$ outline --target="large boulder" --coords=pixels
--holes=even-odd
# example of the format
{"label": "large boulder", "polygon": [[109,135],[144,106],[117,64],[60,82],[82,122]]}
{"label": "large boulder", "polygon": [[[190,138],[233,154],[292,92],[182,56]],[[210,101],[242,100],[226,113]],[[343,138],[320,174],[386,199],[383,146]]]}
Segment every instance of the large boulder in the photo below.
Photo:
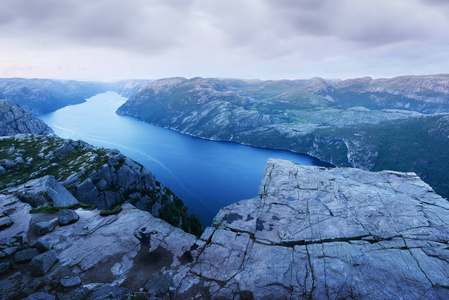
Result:
{"label": "large boulder", "polygon": [[33,248],[28,248],[30,249],[27,249],[16,252],[14,258],[16,263],[21,263],[26,262],[31,260],[36,256],[40,254],[40,253],[37,249]]}
{"label": "large boulder", "polygon": [[31,180],[22,185],[10,189],[9,191],[15,194],[21,200],[35,207],[51,204],[56,207],[63,207],[73,205],[79,201],[61,184],[52,176],[47,175],[43,177]]}
{"label": "large boulder", "polygon": [[62,226],[74,223],[79,220],[79,216],[75,211],[68,209],[63,209],[58,212],[58,222],[60,226]]}
{"label": "large boulder", "polygon": [[50,250],[51,249],[51,245],[45,240],[41,238],[38,238],[32,245],[32,247],[36,248],[40,253],[42,253]]}
{"label": "large boulder", "polygon": [[36,232],[36,233],[40,235],[44,235],[48,233],[53,231],[55,228],[55,223],[53,222],[43,221],[35,224]]}
{"label": "large boulder", "polygon": [[65,288],[71,288],[79,286],[82,282],[79,276],[73,276],[75,277],[70,277],[62,278],[60,281],[61,286]]}
{"label": "large boulder", "polygon": [[46,274],[51,267],[55,264],[58,259],[58,256],[55,250],[51,250],[49,251],[38,255],[33,258],[30,264],[30,269],[32,274],[36,276],[41,276]]}

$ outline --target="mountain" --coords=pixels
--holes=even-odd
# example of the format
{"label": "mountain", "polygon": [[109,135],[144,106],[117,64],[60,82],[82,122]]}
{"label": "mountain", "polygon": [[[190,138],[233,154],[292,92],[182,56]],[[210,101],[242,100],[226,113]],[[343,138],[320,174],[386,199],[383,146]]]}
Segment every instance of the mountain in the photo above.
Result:
{"label": "mountain", "polygon": [[33,79],[11,78],[0,79],[0,99],[8,99],[13,101],[35,115],[45,114],[51,112],[68,105],[83,103],[88,98],[102,92],[105,92],[111,89],[111,84],[95,82],[87,82],[67,80]]}
{"label": "mountain", "polygon": [[13,135],[23,133],[31,133],[41,135],[48,135],[54,131],[49,127],[42,121],[22,108],[14,102],[10,100],[0,100],[0,136]]}
{"label": "mountain", "polygon": [[118,114],[136,117],[144,121],[202,138],[227,141],[310,154],[338,166],[350,166],[370,170],[380,170],[385,169],[415,172],[426,180],[443,196],[448,197],[449,191],[444,174],[449,171],[445,163],[447,155],[443,150],[449,148],[449,136],[445,134],[446,115],[449,111],[449,75],[429,75],[425,76],[405,76],[388,79],[373,79],[369,77],[344,80],[327,80],[320,78],[271,81],[201,78],[174,78],[155,81],[146,85],[117,110]]}
{"label": "mountain", "polygon": [[[212,225],[198,238],[126,203],[118,214],[102,216],[97,209],[79,207],[55,212],[28,213],[32,207],[10,192],[0,196],[0,224],[5,224],[0,231],[0,282],[2,299],[16,299],[31,295],[29,299],[69,298],[74,299],[146,299],[153,297],[168,299],[321,299],[325,298],[378,299],[394,298],[415,299],[445,299],[449,297],[447,241],[449,237],[449,204],[414,174],[386,171],[374,173],[358,169],[310,167],[298,165],[291,162],[270,159],[266,166],[258,196],[252,199],[241,201],[220,210]],[[38,233],[35,228],[41,228],[43,222],[53,224],[53,229]],[[77,216],[70,224],[61,223],[67,215]]]}

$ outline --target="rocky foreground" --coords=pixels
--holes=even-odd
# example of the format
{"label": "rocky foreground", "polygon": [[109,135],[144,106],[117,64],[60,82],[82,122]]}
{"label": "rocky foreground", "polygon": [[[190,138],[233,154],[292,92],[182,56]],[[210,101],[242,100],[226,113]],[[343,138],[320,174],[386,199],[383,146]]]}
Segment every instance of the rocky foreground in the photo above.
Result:
{"label": "rocky foreground", "polygon": [[285,161],[270,159],[267,164],[258,196],[223,208],[215,218],[213,226],[206,229],[201,238],[197,238],[129,204],[122,205],[123,210],[116,215],[102,216],[98,210],[89,208],[63,209],[58,212],[29,214],[31,206],[10,194],[1,196],[0,267],[0,297],[6,299],[22,297],[48,297],[42,299],[124,299],[136,297],[148,298],[152,296],[168,299],[204,298],[239,299],[357,298],[368,299],[400,298],[409,299],[447,299],[449,295],[449,255],[448,244],[449,204],[413,173],[400,173],[388,171],[373,173],[356,169],[307,167]]}

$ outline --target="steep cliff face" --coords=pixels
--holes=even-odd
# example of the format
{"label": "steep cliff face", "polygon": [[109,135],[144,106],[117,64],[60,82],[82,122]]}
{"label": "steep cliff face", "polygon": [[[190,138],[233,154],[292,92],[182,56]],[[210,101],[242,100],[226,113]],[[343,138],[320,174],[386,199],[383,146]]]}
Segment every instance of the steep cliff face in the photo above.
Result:
{"label": "steep cliff face", "polygon": [[[447,242],[449,235],[449,204],[413,173],[401,173],[389,171],[373,173],[356,169],[307,167],[284,161],[270,159],[267,164],[258,196],[223,208],[216,217],[213,226],[206,229],[199,239],[127,203],[117,215],[102,217],[94,210],[78,208],[79,221],[71,225],[59,226],[41,238],[52,246],[60,260],[46,272],[46,276],[30,277],[26,265],[12,265],[0,276],[1,296],[6,299],[26,295],[37,291],[59,296],[92,298],[110,296],[123,297],[142,288],[141,297],[169,297],[178,299],[199,298],[228,299],[309,299],[336,298],[381,299],[396,297],[407,299],[444,299],[449,297]],[[11,253],[26,241],[31,245],[37,237],[32,231],[38,222],[54,218],[51,214],[28,214],[29,204],[21,203],[14,195],[1,196],[0,208],[14,223],[0,232],[0,247],[5,254],[0,263],[11,260]],[[65,278],[78,282],[67,289]]]}
{"label": "steep cliff face", "polygon": [[14,102],[10,100],[0,100],[0,136],[13,135],[24,133],[29,133],[41,135],[45,135],[49,134],[53,132],[46,124],[22,108]]}
{"label": "steep cliff face", "polygon": [[[3,192],[15,195],[35,207],[48,206],[58,206],[52,201],[46,203],[37,196],[26,196],[37,194],[32,190],[36,190],[42,183],[40,179],[49,176],[55,179],[71,192],[76,199],[83,204],[92,205],[104,210],[111,210],[126,201],[130,202],[140,209],[150,211],[153,215],[162,217],[175,226],[181,226],[184,230],[199,234],[202,229],[198,219],[187,214],[187,207],[172,192],[157,181],[149,170],[138,163],[126,157],[116,150],[97,148],[81,141],[66,140],[56,137],[45,137],[30,135],[18,135],[11,137],[1,137],[0,142],[0,188],[7,188]],[[49,188],[54,189],[52,184]]]}

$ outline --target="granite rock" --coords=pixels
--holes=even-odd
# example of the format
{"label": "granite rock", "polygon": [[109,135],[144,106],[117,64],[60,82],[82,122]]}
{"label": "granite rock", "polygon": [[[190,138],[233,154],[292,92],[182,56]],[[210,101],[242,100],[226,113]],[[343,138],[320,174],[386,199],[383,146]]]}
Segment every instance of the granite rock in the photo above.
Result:
{"label": "granite rock", "polygon": [[36,233],[40,235],[44,235],[54,230],[55,229],[55,225],[54,222],[43,221],[41,222],[36,223]]}
{"label": "granite rock", "polygon": [[14,135],[22,133],[30,133],[34,134],[45,135],[53,133],[53,130],[49,127],[42,121],[33,115],[31,114],[11,100],[0,100],[0,136],[10,135]]}
{"label": "granite rock", "polygon": [[52,176],[46,176],[32,180],[31,180],[22,185],[13,188],[8,191],[15,194],[21,200],[35,207],[51,204],[56,207],[63,207],[73,205],[79,201],[61,184]]}
{"label": "granite rock", "polygon": [[36,276],[41,276],[48,272],[49,269],[55,264],[58,259],[58,256],[56,252],[57,251],[51,250],[50,251],[40,254],[33,258],[30,264],[30,269],[32,274]]}
{"label": "granite rock", "polygon": [[58,222],[60,226],[68,225],[74,223],[78,221],[79,217],[79,216],[75,211],[68,209],[63,209],[58,212]]}
{"label": "granite rock", "polygon": [[27,249],[16,252],[14,258],[16,263],[21,263],[26,262],[31,260],[36,256],[40,254],[40,253],[37,249],[33,248],[28,248],[30,249]]}

